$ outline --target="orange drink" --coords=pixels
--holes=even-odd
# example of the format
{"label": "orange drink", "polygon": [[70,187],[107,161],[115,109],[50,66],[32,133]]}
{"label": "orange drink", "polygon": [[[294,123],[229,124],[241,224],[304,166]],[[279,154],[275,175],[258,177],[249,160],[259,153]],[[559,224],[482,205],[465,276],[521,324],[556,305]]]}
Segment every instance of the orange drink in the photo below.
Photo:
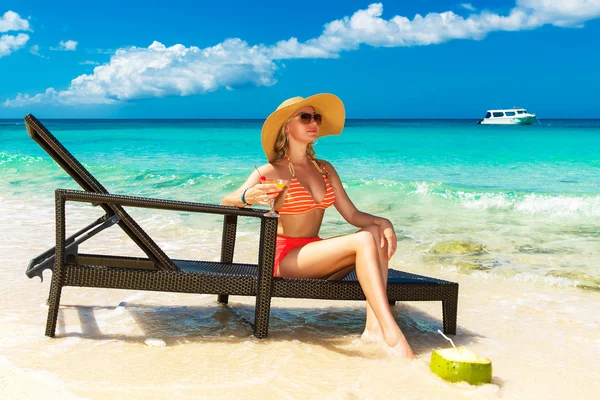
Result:
{"label": "orange drink", "polygon": [[[283,179],[278,179],[276,180],[267,180],[262,183],[267,184],[273,184],[277,186],[277,188],[282,189],[288,184],[288,181]],[[270,211],[265,214],[265,216],[274,217],[279,217],[279,214],[274,210],[275,198],[270,199]]]}

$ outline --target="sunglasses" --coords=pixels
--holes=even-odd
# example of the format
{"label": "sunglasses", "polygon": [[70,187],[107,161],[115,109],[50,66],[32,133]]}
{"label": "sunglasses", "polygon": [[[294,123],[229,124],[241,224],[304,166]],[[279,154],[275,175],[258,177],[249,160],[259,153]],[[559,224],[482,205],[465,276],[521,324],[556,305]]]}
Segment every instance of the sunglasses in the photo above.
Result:
{"label": "sunglasses", "polygon": [[303,112],[299,114],[298,115],[299,119],[303,124],[307,125],[311,123],[313,119],[317,123],[315,124],[320,125],[322,121],[322,115],[317,113],[313,114]]}

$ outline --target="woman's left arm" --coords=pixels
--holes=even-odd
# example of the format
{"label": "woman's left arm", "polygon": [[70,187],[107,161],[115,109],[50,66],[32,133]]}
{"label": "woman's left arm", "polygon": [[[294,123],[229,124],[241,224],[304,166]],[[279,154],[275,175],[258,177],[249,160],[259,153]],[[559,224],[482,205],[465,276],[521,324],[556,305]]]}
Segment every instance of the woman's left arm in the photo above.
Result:
{"label": "woman's left arm", "polygon": [[388,219],[372,215],[358,210],[348,196],[343,186],[340,178],[336,171],[331,164],[325,161],[321,161],[327,169],[330,183],[336,191],[336,199],[334,205],[338,211],[347,222],[357,227],[362,228],[371,225],[379,225],[379,230],[380,246],[383,248],[387,241],[388,247],[388,255],[390,259],[395,252],[397,247],[397,239],[393,225]]}

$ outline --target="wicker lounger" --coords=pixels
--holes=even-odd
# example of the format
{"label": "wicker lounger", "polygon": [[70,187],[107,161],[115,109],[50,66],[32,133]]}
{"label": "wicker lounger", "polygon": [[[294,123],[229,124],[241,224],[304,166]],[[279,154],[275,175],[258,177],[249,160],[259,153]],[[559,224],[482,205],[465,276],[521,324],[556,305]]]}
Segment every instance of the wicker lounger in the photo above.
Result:
{"label": "wicker lounger", "polygon": [[[212,294],[217,294],[219,302],[226,303],[229,295],[256,296],[255,308],[254,335],[259,338],[267,337],[271,298],[278,297],[344,300],[365,300],[354,271],[341,280],[276,278],[272,276],[278,220],[264,216],[266,210],[250,209],[216,205],[115,195],[111,195],[33,115],[26,115],[25,120],[28,133],[85,191],[56,189],[56,246],[30,261],[26,274],[30,277],[41,276],[45,269],[53,269],[49,300],[49,309],[45,335],[54,337],[62,288],[66,286],[93,287]],[[224,219],[220,262],[170,259],[124,209],[123,206],[201,213],[222,214]],[[446,334],[456,334],[458,284],[390,269],[388,283],[388,297],[391,303],[398,301],[442,301],[443,329]],[[117,223],[149,258],[145,258],[84,254],[78,253],[78,246],[88,238]],[[261,223],[257,264],[241,264],[233,262],[238,216],[261,218]],[[67,239],[65,231],[66,222],[65,205],[67,201],[89,203],[102,207],[106,214]]]}

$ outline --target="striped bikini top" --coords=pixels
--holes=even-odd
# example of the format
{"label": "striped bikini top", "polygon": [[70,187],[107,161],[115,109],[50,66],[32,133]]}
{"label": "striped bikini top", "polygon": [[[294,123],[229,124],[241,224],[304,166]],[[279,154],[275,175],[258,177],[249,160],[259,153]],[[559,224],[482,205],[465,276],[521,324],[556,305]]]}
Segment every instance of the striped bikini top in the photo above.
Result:
{"label": "striped bikini top", "polygon": [[291,178],[283,206],[277,211],[282,215],[289,215],[305,213],[314,209],[325,209],[334,204],[336,196],[333,188],[330,184],[327,177],[325,168],[321,163],[320,168],[316,161],[313,161],[322,174],[326,187],[326,191],[323,200],[319,203],[317,203],[307,190],[298,180],[295,175],[295,172],[292,164],[288,156],[289,167]]}

